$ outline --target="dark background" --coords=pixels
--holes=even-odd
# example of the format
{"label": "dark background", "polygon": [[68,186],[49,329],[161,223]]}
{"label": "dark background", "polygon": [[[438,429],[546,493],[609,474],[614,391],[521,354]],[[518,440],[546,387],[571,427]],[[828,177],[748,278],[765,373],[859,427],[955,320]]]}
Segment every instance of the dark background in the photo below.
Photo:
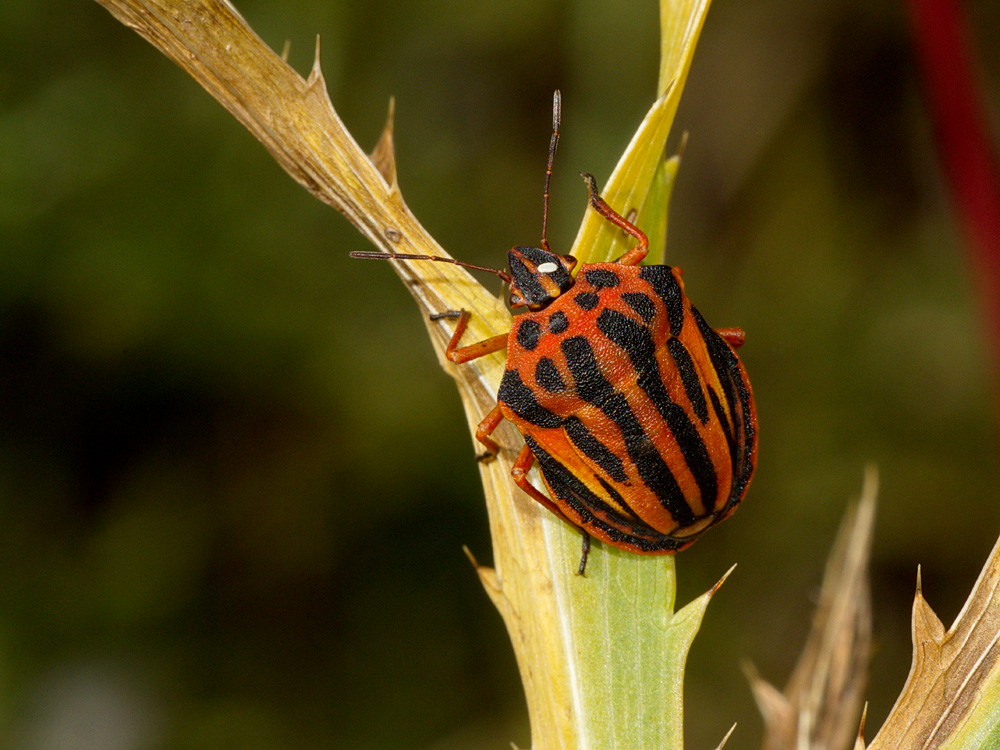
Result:
{"label": "dark background", "polygon": [[[523,698],[506,633],[460,549],[490,559],[484,505],[457,395],[432,354],[414,307],[389,269],[346,257],[367,245],[345,220],[292,182],[248,134],[192,81],[95,3],[14,0],[0,6],[0,736],[10,748],[499,748],[530,743]],[[671,211],[668,262],[684,267],[688,293],[713,325],[746,328],[743,357],[756,390],[761,430],[759,470],[741,512],[678,558],[681,603],[704,591],[735,561],[740,566],[711,605],[688,666],[687,747],[712,747],[735,720],[734,750],[758,747],[761,728],[739,662],[750,659],[765,677],[783,685],[805,636],[829,544],[867,461],[879,464],[882,487],[873,557],[875,643],[868,727],[882,723],[909,666],[909,612],[917,565],[922,564],[925,594],[947,624],[954,618],[999,532],[997,410],[989,343],[938,163],[902,4],[889,0],[718,0],[709,15],[675,127],[691,133]],[[658,64],[658,11],[654,1],[508,0],[502,3],[311,0],[276,3],[243,0],[237,7],[273,49],[291,40],[291,64],[307,73],[317,32],[332,101],[362,146],[375,144],[390,95],[396,95],[399,182],[414,213],[454,256],[497,265],[508,247],[538,240],[552,89],[564,93],[563,139],[554,179],[552,243],[568,249],[585,206],[581,169],[604,181],[652,100]],[[1000,12],[990,0],[969,3],[995,145],[1000,81]]]}

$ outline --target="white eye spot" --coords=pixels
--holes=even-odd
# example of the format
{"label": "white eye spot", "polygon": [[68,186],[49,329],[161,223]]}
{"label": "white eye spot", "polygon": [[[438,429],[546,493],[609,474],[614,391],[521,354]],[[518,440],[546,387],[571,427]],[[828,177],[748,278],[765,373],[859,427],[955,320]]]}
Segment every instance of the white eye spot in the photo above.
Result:
{"label": "white eye spot", "polygon": [[557,264],[553,262],[546,262],[537,266],[537,272],[547,274],[552,273],[558,270]]}

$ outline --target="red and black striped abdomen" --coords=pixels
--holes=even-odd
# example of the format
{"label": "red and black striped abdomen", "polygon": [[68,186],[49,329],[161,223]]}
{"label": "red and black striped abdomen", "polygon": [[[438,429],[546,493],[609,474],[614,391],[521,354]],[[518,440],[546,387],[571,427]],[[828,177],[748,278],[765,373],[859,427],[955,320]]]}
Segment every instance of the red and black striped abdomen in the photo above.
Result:
{"label": "red and black striped abdomen", "polygon": [[551,497],[568,519],[612,545],[649,553],[676,551],[692,543],[703,530],[726,517],[741,500],[753,472],[756,450],[756,420],[751,390],[741,363],[727,343],[709,327],[685,296],[679,273],[666,266],[627,266],[610,263],[585,266],[571,289],[540,311],[517,316],[509,338],[507,368],[497,397],[504,415],[518,427],[539,464]]}

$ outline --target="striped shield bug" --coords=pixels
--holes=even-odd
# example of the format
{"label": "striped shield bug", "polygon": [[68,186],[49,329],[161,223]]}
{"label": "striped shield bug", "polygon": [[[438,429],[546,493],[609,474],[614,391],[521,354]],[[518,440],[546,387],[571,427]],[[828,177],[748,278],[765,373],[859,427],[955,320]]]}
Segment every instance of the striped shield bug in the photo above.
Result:
{"label": "striped shield bug", "polygon": [[[489,269],[441,257],[370,252],[351,253],[353,257],[448,262],[492,272],[509,285],[509,305],[526,310],[515,317],[510,333],[460,347],[471,314],[464,311],[443,311],[432,318],[458,318],[445,356],[457,365],[506,348],[506,363],[495,406],[480,423],[476,435],[492,457],[500,451],[491,435],[504,419],[514,424],[525,440],[511,467],[512,480],[528,495],[584,533],[584,551],[579,570],[583,574],[590,535],[615,547],[642,554],[672,554],[692,544],[705,530],[729,516],[742,501],[756,464],[757,420],[751,385],[735,351],[746,339],[740,328],[712,329],[686,296],[680,269],[664,265],[640,265],[648,251],[648,237],[601,199],[593,176],[585,174],[591,208],[637,241],[635,246],[611,263],[580,264],[573,256],[555,254],[545,239],[552,165],[559,137],[559,95],[556,91],[545,188],[541,247],[514,246],[508,253],[508,270]],[[527,477],[536,461],[548,494],[539,491]]]}

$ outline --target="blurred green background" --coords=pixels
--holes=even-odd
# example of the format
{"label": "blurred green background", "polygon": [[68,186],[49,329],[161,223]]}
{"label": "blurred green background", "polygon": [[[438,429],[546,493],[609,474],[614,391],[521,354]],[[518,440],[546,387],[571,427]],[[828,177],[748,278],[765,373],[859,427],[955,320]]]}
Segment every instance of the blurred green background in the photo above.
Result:
{"label": "blurred green background", "polygon": [[[497,748],[530,743],[515,662],[501,624],[461,552],[463,543],[488,562],[487,524],[471,446],[455,391],[436,363],[414,307],[389,268],[347,259],[367,245],[345,220],[294,184],[236,122],[179,70],[93,2],[7,1],[0,6],[0,738],[4,748],[124,750],[134,748]],[[879,464],[882,486],[873,560],[875,642],[868,727],[878,727],[903,683],[909,665],[909,611],[917,564],[923,564],[924,593],[947,624],[956,614],[1000,530],[996,377],[936,156],[902,5],[893,0],[718,0],[709,15],[675,127],[691,133],[672,207],[667,262],[684,267],[688,291],[713,326],[744,326],[749,338],[742,354],[756,390],[761,428],[760,467],[741,512],[678,558],[682,602],[704,591],[735,561],[740,566],[710,607],[688,669],[687,747],[712,747],[735,720],[734,750],[758,747],[761,727],[739,664],[751,659],[766,678],[783,685],[806,634],[828,546],[867,461]],[[563,137],[554,180],[551,242],[566,249],[585,207],[581,169],[604,181],[651,101],[658,64],[657,6],[653,0],[509,0],[505,3],[308,0],[278,3],[240,0],[239,10],[274,49],[291,40],[291,64],[306,73],[318,32],[332,101],[362,146],[375,144],[390,95],[396,96],[400,185],[415,214],[453,255],[495,265],[509,246],[537,242],[552,90],[564,92]],[[1000,8],[989,0],[969,3],[995,129],[1000,98]]]}

